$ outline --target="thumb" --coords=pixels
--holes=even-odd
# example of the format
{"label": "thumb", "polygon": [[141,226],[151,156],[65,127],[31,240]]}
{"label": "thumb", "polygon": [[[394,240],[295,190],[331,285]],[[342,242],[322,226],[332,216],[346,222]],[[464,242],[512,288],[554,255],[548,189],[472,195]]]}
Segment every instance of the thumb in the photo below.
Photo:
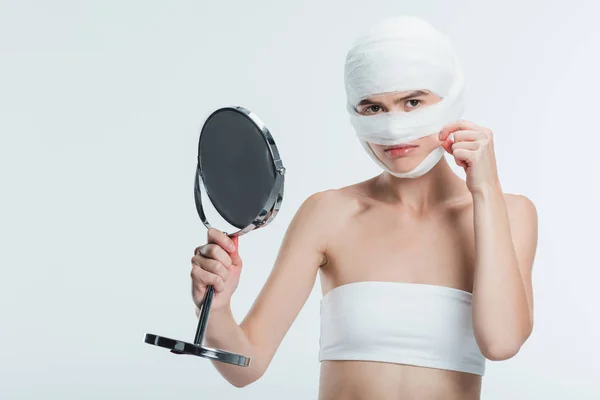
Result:
{"label": "thumb", "polygon": [[230,252],[229,252],[232,262],[232,264],[238,267],[241,267],[242,263],[241,256],[240,258],[239,251],[239,236],[235,236],[231,238],[231,239],[236,249]]}
{"label": "thumb", "polygon": [[448,137],[443,141],[441,145],[447,153],[452,154],[453,154],[452,146],[454,142],[451,138]]}

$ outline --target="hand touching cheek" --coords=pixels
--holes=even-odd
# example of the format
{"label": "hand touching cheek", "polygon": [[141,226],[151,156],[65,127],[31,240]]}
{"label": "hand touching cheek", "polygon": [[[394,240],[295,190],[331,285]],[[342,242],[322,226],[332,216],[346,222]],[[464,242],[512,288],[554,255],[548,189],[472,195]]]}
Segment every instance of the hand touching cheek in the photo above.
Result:
{"label": "hand touching cheek", "polygon": [[[490,187],[498,186],[499,182],[493,144],[493,135],[491,130],[487,128],[479,126],[469,121],[461,120],[445,126],[440,133],[439,137],[445,150],[450,154],[454,156],[456,164],[463,167],[466,173],[466,183],[469,190],[474,193]],[[449,137],[452,133],[454,140]]]}

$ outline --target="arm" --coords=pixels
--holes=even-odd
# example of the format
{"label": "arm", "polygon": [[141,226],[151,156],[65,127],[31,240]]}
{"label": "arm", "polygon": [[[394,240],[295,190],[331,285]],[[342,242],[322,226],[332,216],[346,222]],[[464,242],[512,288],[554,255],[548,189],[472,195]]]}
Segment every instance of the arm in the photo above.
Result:
{"label": "arm", "polygon": [[473,202],[476,260],[473,293],[473,325],[477,342],[484,356],[491,360],[503,360],[513,357],[520,349],[531,333],[533,326],[533,298],[531,273],[537,245],[537,212],[532,202],[526,196],[511,196],[508,206],[499,184],[495,184],[473,193]]}
{"label": "arm", "polygon": [[211,347],[221,348],[251,357],[250,366],[245,368],[214,361],[213,364],[224,378],[237,387],[243,387],[259,379],[265,372],[281,342],[312,291],[318,270],[323,262],[326,239],[326,232],[323,220],[327,215],[323,199],[327,197],[327,192],[321,192],[312,195],[304,201],[291,222],[284,237],[271,273],[265,284],[247,315],[239,325],[235,322],[230,307],[211,315],[206,334],[206,344]]}

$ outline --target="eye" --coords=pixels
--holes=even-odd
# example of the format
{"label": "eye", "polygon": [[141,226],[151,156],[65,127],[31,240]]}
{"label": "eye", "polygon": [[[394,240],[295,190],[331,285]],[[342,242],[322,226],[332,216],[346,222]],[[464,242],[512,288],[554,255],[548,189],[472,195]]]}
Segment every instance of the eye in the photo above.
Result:
{"label": "eye", "polygon": [[409,108],[413,108],[417,107],[421,104],[421,100],[413,99],[409,100],[406,103],[408,107]]}
{"label": "eye", "polygon": [[380,106],[376,105],[372,105],[366,108],[365,107],[365,111],[369,113],[376,113],[382,110],[382,108]]}

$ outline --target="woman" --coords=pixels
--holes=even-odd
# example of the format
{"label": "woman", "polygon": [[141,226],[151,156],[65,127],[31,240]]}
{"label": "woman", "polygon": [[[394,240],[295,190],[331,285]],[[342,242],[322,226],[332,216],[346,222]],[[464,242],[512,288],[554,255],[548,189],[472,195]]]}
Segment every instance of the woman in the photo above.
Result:
{"label": "woman", "polygon": [[[346,58],[345,79],[351,121],[365,150],[384,171],[374,178],[349,186],[316,193],[307,198],[294,216],[283,239],[273,270],[245,319],[238,325],[231,314],[230,299],[238,284],[243,263],[237,251],[237,237],[232,240],[214,228],[208,231],[208,243],[195,249],[192,264],[193,300],[200,305],[207,285],[214,285],[215,292],[205,344],[251,357],[253,363],[246,369],[214,361],[215,368],[232,384],[241,388],[262,377],[282,340],[307,299],[320,272],[322,290],[320,351],[321,373],[318,399],[479,399],[486,360],[505,360],[515,355],[531,333],[533,324],[533,300],[531,274],[537,243],[537,210],[526,196],[503,194],[497,174],[491,130],[462,119],[464,83],[460,66],[448,40],[423,20],[411,17],[396,17],[378,23],[357,40]],[[446,151],[466,172],[466,182],[455,175],[443,155]]]}

